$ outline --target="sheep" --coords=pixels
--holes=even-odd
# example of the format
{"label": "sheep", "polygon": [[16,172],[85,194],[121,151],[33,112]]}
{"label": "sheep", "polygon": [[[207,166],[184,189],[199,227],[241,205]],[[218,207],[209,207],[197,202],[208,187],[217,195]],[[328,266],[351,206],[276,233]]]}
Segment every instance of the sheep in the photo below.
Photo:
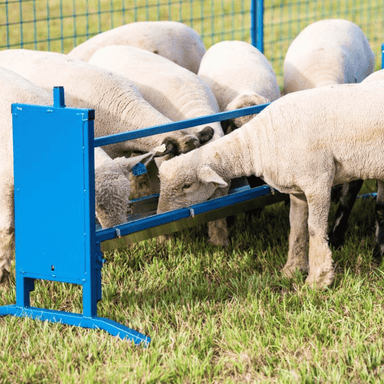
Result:
{"label": "sheep", "polygon": [[[228,111],[255,105],[268,103],[281,97],[276,75],[271,65],[264,55],[256,48],[250,44],[242,41],[222,41],[210,47],[205,54],[200,64],[198,74],[211,88],[218,102],[221,111]],[[225,133],[229,133],[233,130],[241,126],[254,117],[253,115],[239,117],[222,123]]]}
{"label": "sheep", "polygon": [[[329,19],[316,22],[308,26],[293,40],[288,49],[284,63],[284,94],[306,89],[310,89],[333,84],[352,83],[359,83],[374,70],[374,54],[365,35],[357,25],[347,20],[335,19]],[[339,203],[336,215],[329,234],[330,244],[335,247],[340,247],[344,242],[345,234],[350,213],[357,195],[364,181],[356,180],[351,183],[345,183],[341,186],[335,187],[334,194]]]}
{"label": "sheep", "polygon": [[[211,90],[197,75],[165,58],[139,48],[129,46],[111,45],[97,50],[88,62],[91,64],[96,65],[129,78],[146,100],[159,111],[172,120],[183,120],[201,116],[214,114],[220,112],[216,99]],[[220,220],[208,223],[209,242],[215,245],[228,245],[228,233],[224,218]],[[213,128],[214,134],[211,140],[216,140],[224,135],[221,125],[217,122],[205,127],[199,126],[185,130],[188,132],[203,132],[209,127]]]}
{"label": "sheep", "polygon": [[[356,180],[349,183],[345,183],[341,186],[341,190],[339,191],[339,205],[335,217],[335,221],[329,234],[329,242],[335,247],[339,247],[344,243],[345,233],[347,226],[349,217],[359,192],[363,184],[363,180]],[[380,264],[384,254],[384,245],[378,242],[373,252],[373,257],[377,264]],[[381,70],[374,72],[365,78],[362,83],[384,80],[384,70]],[[380,236],[377,233],[377,238]]]}
{"label": "sheep", "polygon": [[130,178],[132,174],[132,170],[138,163],[147,164],[154,159],[156,152],[147,153],[143,155],[128,158],[122,157],[111,159],[102,148],[95,148],[95,211],[97,219],[102,228],[112,227],[126,222],[128,215],[132,213],[130,206],[130,197],[131,193]]}
{"label": "sheep", "polygon": [[[66,95],[67,105],[72,107],[91,108],[95,109],[96,116],[95,123],[95,136],[104,136],[172,122],[167,118],[145,101],[128,79],[78,59],[72,58],[60,53],[15,49],[0,51],[0,65],[14,71],[37,85],[50,90],[55,86],[59,85],[64,86]],[[165,133],[106,146],[103,148],[111,158],[124,156],[128,157],[132,151],[149,152],[163,144],[168,145],[173,149],[177,147],[180,152],[186,152],[200,145],[201,136],[207,141],[214,132],[205,132],[201,135],[187,134],[181,131],[176,131],[169,134]]]}
{"label": "sheep", "polygon": [[[117,45],[110,45],[95,52],[88,62],[128,78],[138,90],[145,100],[164,115],[174,121],[183,120],[213,114],[220,112],[216,99],[211,90],[196,74],[165,58],[137,47]],[[224,135],[221,125],[217,122],[210,125],[214,130],[213,140]],[[201,131],[204,127],[198,126],[185,131],[195,133]]]}
{"label": "sheep", "polygon": [[376,71],[371,74],[364,79],[363,82],[363,83],[372,82],[380,81],[384,80],[384,69],[383,69]]}
{"label": "sheep", "polygon": [[[210,47],[204,55],[199,68],[198,74],[211,88],[218,102],[221,111],[229,111],[254,105],[265,104],[274,101],[280,97],[280,91],[276,75],[271,65],[265,56],[255,47],[248,43],[241,41],[222,41]],[[240,127],[252,119],[256,115],[248,115],[227,120],[222,122],[222,126],[226,134],[227,134]],[[262,180],[255,177],[248,177],[248,182],[251,187],[256,187],[263,184]],[[233,216],[227,219],[229,224],[233,222]],[[250,215],[261,210],[257,209],[249,212]]]}
{"label": "sheep", "polygon": [[301,31],[289,46],[284,63],[284,93],[288,93],[327,85],[347,83],[359,83],[374,70],[374,54],[365,35],[357,25],[349,21],[340,19],[326,19],[311,24]]}
{"label": "sheep", "polygon": [[318,88],[289,94],[273,102],[256,117],[239,129],[198,149],[164,162],[159,168],[160,186],[158,213],[195,204],[209,199],[220,191],[225,191],[231,179],[242,176],[257,175],[274,189],[290,194],[290,227],[288,259],[283,269],[284,275],[291,276],[297,270],[308,272],[306,284],[320,288],[328,286],[334,281],[334,269],[332,263],[332,253],[327,241],[327,229],[332,185],[359,179],[377,179],[379,184],[378,204],[384,206],[384,157],[382,149],[384,144],[384,125],[381,113],[384,106],[384,82],[360,84],[345,84]]}
{"label": "sheep", "polygon": [[67,55],[88,61],[97,50],[108,45],[128,45],[138,47],[160,55],[195,73],[197,73],[201,59],[205,52],[205,46],[197,32],[183,23],[171,21],[143,21],[124,25],[96,35],[73,49]]}

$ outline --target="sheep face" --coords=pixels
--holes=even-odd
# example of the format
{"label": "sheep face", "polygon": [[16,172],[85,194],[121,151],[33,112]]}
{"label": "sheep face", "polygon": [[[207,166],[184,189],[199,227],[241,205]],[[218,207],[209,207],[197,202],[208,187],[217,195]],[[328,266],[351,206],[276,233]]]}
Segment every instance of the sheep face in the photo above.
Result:
{"label": "sheep face", "polygon": [[196,204],[207,200],[212,197],[218,188],[225,188],[228,186],[227,182],[223,179],[208,165],[199,165],[192,161],[190,155],[188,158],[182,155],[171,160],[163,162],[159,169],[160,183],[160,192],[158,208],[157,212],[160,213]]}

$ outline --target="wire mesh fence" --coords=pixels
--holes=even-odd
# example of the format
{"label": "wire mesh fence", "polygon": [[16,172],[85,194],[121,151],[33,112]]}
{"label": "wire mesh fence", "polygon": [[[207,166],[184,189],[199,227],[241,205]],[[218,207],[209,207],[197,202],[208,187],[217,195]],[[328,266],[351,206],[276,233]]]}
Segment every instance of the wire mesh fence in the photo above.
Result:
{"label": "wire mesh fence", "polygon": [[[186,0],[182,1],[168,0],[87,0],[12,0],[0,2],[0,49],[15,48],[22,48],[54,51],[68,53],[74,46],[103,31],[128,23],[147,20],[167,20],[180,21],[192,27],[200,34],[207,48],[217,42],[224,40],[240,40],[251,42],[250,31],[250,20],[251,0]],[[326,18],[345,18],[359,25],[367,36],[377,57],[377,69],[379,65],[380,46],[383,41],[384,0],[264,0],[264,53],[271,62],[281,82],[284,57],[290,42],[307,25],[315,21]]]}

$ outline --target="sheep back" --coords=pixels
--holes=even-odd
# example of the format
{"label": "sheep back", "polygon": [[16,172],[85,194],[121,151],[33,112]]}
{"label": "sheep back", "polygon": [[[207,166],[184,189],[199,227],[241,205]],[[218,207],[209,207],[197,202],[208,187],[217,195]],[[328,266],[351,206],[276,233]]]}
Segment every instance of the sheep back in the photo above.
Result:
{"label": "sheep back", "polygon": [[[126,77],[133,83],[140,93],[153,107],[172,120],[177,121],[217,113],[219,109],[216,99],[208,85],[203,82],[197,75],[165,58],[142,49],[130,46],[113,45],[98,49],[90,59],[89,63]],[[219,123],[211,124],[215,131],[214,140],[224,134]],[[195,127],[185,131],[190,132],[199,132],[203,127]]]}
{"label": "sheep back", "polygon": [[[256,48],[250,44],[240,41],[224,41],[214,45],[208,49],[201,62],[198,74],[210,87],[216,97],[221,111],[229,110],[228,106],[237,98],[246,95],[257,95],[271,101],[276,100],[280,95],[279,87],[277,81],[276,75],[271,65],[264,55]],[[237,103],[235,108],[239,108],[242,103]],[[234,105],[231,109],[235,109]]]}
{"label": "sheep back", "polygon": [[[134,86],[127,78],[111,72],[78,59],[72,58],[60,53],[14,49],[0,52],[0,65],[16,72],[37,85],[50,90],[55,86],[65,86],[66,104],[72,107],[87,108],[94,108],[96,113],[95,126],[95,136],[104,136],[172,122],[149,104],[140,94]],[[186,151],[191,149],[198,145],[198,139],[195,140],[197,144],[191,143],[182,132],[175,131],[170,134],[161,134],[149,137],[111,145],[105,148],[107,152],[112,158],[128,154],[133,150],[148,152],[160,145],[167,138],[171,137]]]}
{"label": "sheep back", "polygon": [[83,60],[88,61],[97,50],[108,45],[129,45],[144,49],[167,58],[172,61],[190,70],[195,73],[197,73],[201,59],[205,52],[205,47],[200,37],[197,32],[183,23],[171,21],[144,21],[127,24],[99,34],[79,45],[72,50],[69,55]]}
{"label": "sheep back", "polygon": [[374,70],[374,55],[367,39],[360,27],[350,21],[338,19],[328,19],[312,23],[299,33],[289,46],[284,63],[284,92],[287,93],[326,85],[346,83],[359,83]]}

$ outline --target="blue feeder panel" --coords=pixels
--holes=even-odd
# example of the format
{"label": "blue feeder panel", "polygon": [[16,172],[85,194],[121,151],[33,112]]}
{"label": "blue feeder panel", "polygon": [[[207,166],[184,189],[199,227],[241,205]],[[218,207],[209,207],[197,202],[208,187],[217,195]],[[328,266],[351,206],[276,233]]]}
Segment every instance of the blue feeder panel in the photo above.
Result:
{"label": "blue feeder panel", "polygon": [[[14,159],[15,203],[16,279],[16,304],[0,307],[0,315],[28,316],[37,319],[96,329],[103,329],[113,335],[132,340],[136,344],[148,345],[150,338],[142,334],[113,321],[97,316],[97,303],[101,298],[101,279],[102,255],[99,244],[95,239],[94,142],[94,110],[65,108],[64,101],[64,89],[58,86],[54,90],[54,107],[12,104]],[[78,314],[33,307],[30,306],[30,293],[34,288],[34,279],[39,279],[78,284],[83,286],[83,314]]]}

